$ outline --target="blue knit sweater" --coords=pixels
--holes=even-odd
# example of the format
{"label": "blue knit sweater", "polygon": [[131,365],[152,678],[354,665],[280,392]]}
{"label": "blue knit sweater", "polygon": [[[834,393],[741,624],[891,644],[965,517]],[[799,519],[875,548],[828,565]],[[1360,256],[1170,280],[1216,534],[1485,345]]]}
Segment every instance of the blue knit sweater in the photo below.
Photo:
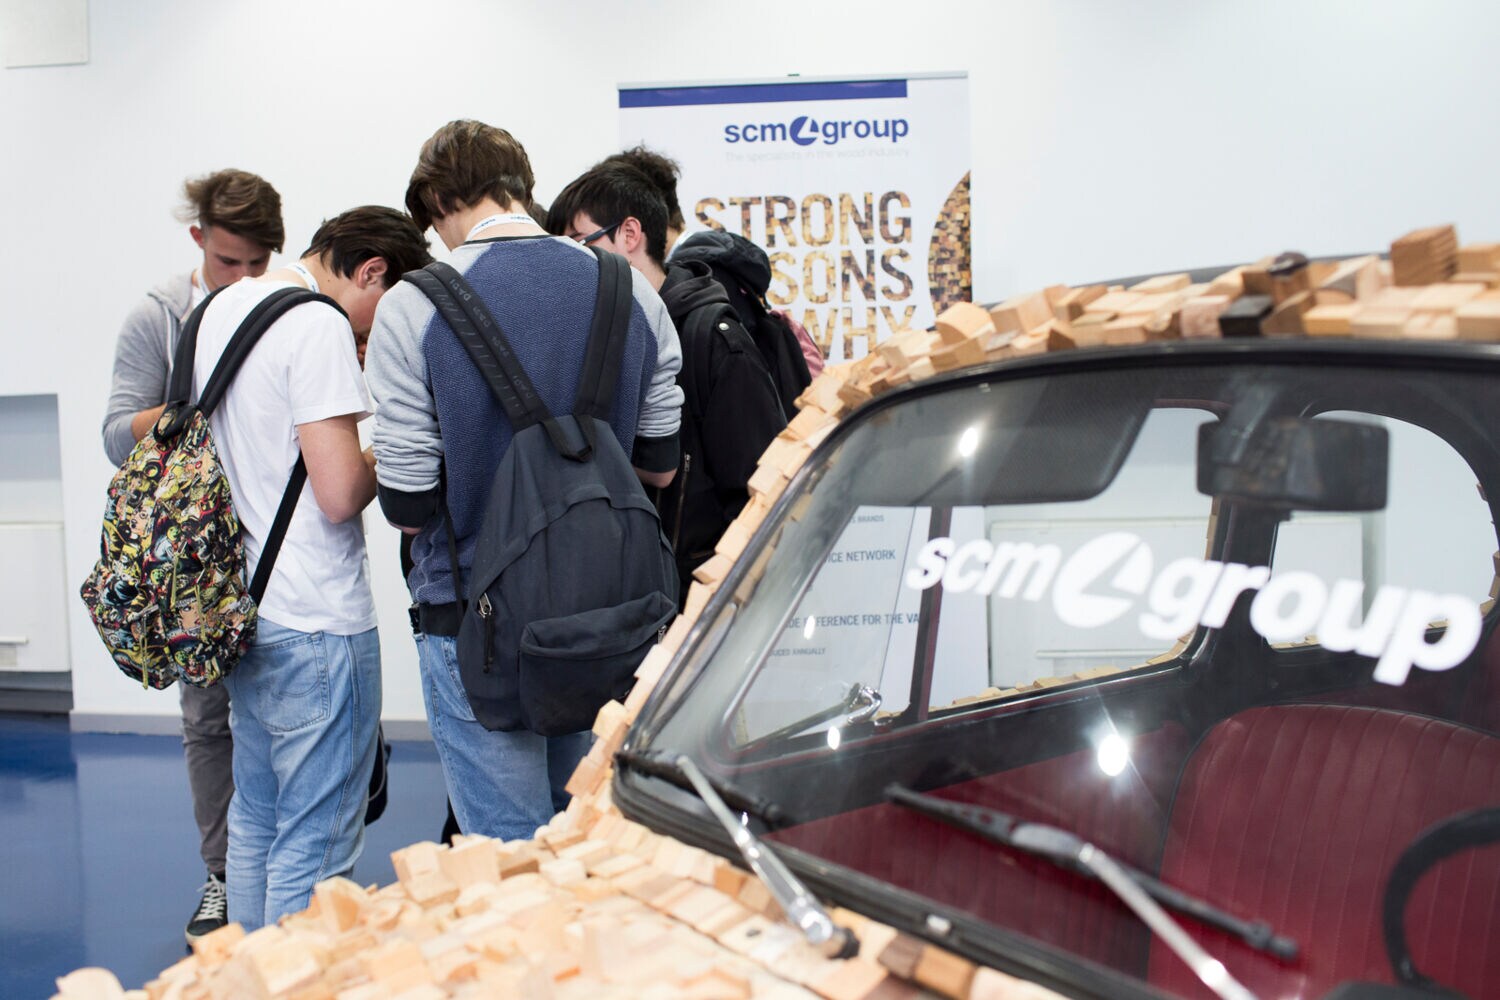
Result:
{"label": "blue knit sweater", "polygon": [[[408,583],[415,601],[444,604],[455,599],[441,498],[452,515],[462,569],[467,574],[494,472],[513,435],[508,419],[455,334],[417,287],[402,281],[382,296],[367,350],[366,374],[376,407],[373,439],[382,507],[388,519],[399,526],[421,528],[411,547],[414,567]],[[484,299],[549,411],[558,414],[572,411],[597,292],[598,264],[590,250],[560,238],[525,238],[469,243],[456,249],[450,261]],[[610,423],[623,448],[647,469],[653,444],[673,440],[679,428],[682,395],[674,380],[682,362],[678,337],[661,300],[639,274],[633,271],[635,298]]]}

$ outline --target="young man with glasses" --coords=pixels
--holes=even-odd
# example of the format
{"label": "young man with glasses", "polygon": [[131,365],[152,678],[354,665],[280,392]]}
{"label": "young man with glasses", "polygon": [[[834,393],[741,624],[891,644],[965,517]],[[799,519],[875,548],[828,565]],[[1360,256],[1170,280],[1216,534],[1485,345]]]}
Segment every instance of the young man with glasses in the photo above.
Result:
{"label": "young man with glasses", "polygon": [[675,482],[655,496],[660,518],[676,554],[682,604],[694,569],[711,556],[718,540],[748,500],[748,482],[769,442],[786,426],[786,419],[762,356],[736,316],[727,293],[703,261],[665,263],[669,210],[654,179],[629,164],[608,160],[571,183],[552,204],[548,228],[586,245],[596,245],[623,255],[660,295],[682,340],[683,364],[677,380],[684,393],[681,458]]}
{"label": "young man with glasses", "polygon": [[[462,576],[471,564],[492,478],[513,434],[504,412],[458,338],[418,287],[402,283],[381,301],[370,343],[367,372],[376,407],[374,436],[380,502],[388,520],[414,537],[410,579],[426,710],[459,826],[464,832],[508,839],[528,837],[568,802],[564,785],[591,742],[589,731],[556,736],[486,730],[476,719],[459,678],[456,647],[459,585],[451,571],[450,530]],[[445,124],[424,144],[407,191],[407,207],[420,226],[431,225],[452,253],[451,260],[493,315],[549,411],[566,413],[573,407],[597,293],[599,266],[595,256],[573,241],[553,238],[528,215],[534,179],[524,148],[505,130],[471,120]],[[677,466],[681,393],[674,381],[681,360],[677,337],[663,303],[638,274],[633,284],[633,307],[609,424],[645,484],[660,487],[669,484]]]}

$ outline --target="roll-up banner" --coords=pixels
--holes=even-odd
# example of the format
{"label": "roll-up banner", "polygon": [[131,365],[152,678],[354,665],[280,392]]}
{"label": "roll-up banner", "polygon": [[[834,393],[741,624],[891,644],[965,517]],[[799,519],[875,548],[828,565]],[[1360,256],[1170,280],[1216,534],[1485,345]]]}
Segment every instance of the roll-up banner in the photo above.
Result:
{"label": "roll-up banner", "polygon": [[767,298],[772,309],[785,310],[810,331],[831,361],[859,358],[897,329],[931,327],[937,311],[971,296],[969,204],[970,149],[967,74],[945,73],[839,79],[787,78],[763,81],[620,85],[619,96],[622,148],[642,144],[677,161],[683,170],[678,190],[688,233],[709,227],[737,233],[766,249],[773,267]]}

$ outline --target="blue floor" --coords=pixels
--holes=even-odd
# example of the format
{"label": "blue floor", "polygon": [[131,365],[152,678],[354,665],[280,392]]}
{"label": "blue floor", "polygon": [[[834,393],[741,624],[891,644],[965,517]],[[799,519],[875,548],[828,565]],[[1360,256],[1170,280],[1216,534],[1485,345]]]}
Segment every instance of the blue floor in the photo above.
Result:
{"label": "blue floor", "polygon": [[[126,988],[137,988],[186,954],[181,930],[196,905],[203,877],[180,743],[177,737],[72,733],[65,718],[0,714],[0,999],[44,1000],[55,992],[55,978],[81,966],[105,966],[116,973]],[[386,814],[367,830],[365,850],[353,877],[363,884],[392,882],[391,851],[419,840],[438,840],[444,818],[444,783],[431,743],[394,742],[389,775],[390,799]]]}

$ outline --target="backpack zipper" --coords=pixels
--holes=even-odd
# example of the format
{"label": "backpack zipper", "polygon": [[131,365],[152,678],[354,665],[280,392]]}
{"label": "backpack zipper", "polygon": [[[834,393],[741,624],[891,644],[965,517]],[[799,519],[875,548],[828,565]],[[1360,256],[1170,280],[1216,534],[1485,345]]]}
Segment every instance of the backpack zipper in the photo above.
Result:
{"label": "backpack zipper", "polygon": [[684,451],[683,456],[683,471],[679,491],[678,504],[674,517],[674,522],[671,542],[674,552],[679,548],[681,527],[686,498],[686,492],[691,470],[691,453]]}
{"label": "backpack zipper", "polygon": [[488,673],[493,660],[493,631],[490,620],[493,614],[493,608],[486,592],[482,593],[477,603],[477,611],[482,623],[484,662],[483,672]]}

